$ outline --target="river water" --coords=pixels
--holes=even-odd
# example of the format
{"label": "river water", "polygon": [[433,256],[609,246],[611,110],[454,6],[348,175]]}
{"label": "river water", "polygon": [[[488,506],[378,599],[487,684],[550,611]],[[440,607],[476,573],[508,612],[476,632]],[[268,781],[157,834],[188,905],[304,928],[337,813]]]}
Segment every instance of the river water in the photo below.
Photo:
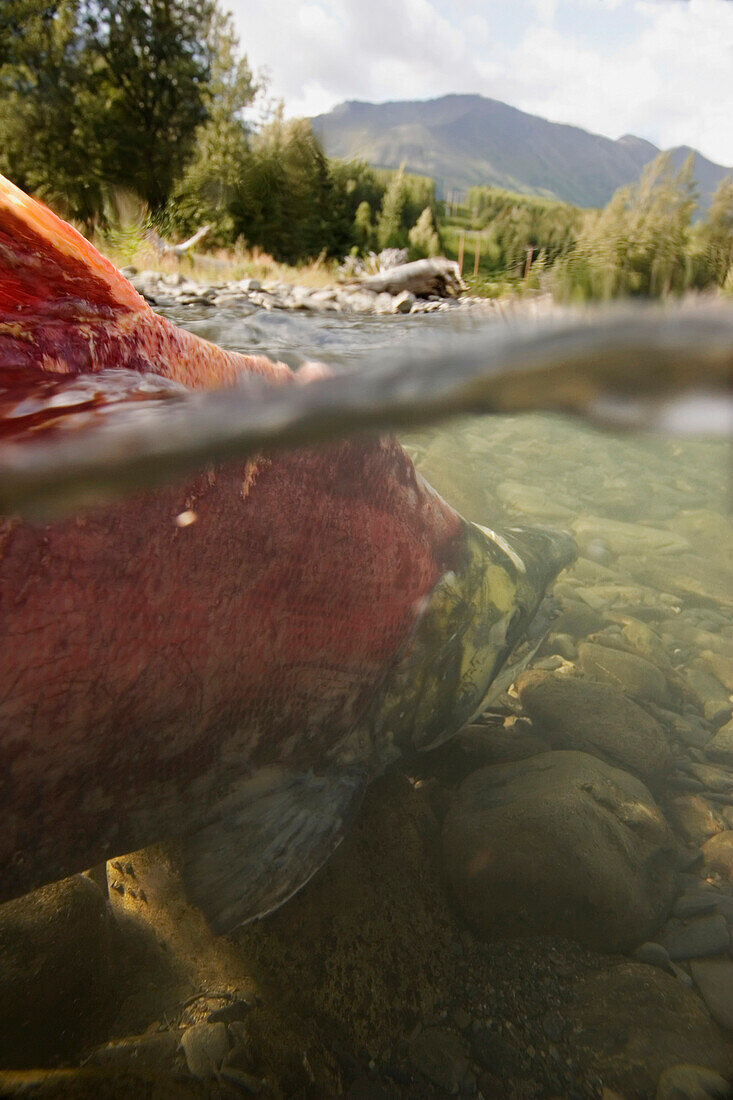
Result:
{"label": "river water", "polygon": [[[467,520],[499,532],[537,524],[573,534],[579,556],[554,582],[553,622],[529,666],[458,735],[424,753],[406,753],[371,784],[339,847],[310,882],[274,913],[219,937],[185,895],[178,841],[114,858],[83,880],[76,878],[0,908],[1,1063],[27,1075],[0,1074],[3,1095],[138,1096],[418,1097],[691,1099],[726,1095],[733,1065],[733,531],[729,439],[604,430],[555,413],[463,417],[399,435],[420,474]],[[457,329],[451,314],[396,318],[183,309],[167,311],[172,320],[221,345],[297,364],[315,358],[347,372],[365,357],[428,345]],[[344,576],[321,576],[337,595]],[[193,497],[181,523],[200,509]]]}

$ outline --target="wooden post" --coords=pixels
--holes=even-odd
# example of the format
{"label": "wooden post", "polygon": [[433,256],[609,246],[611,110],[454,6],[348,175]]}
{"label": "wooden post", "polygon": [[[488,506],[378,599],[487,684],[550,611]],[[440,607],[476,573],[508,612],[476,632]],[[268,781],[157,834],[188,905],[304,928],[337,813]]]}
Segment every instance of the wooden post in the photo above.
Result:
{"label": "wooden post", "polygon": [[530,246],[526,248],[526,261],[524,275],[524,279],[525,283],[527,283],[529,275],[532,262],[533,248]]}
{"label": "wooden post", "polygon": [[458,259],[459,272],[462,276],[465,244],[465,230],[461,228],[459,240]]}
{"label": "wooden post", "polygon": [[478,277],[479,269],[480,254],[481,242],[481,235],[479,231],[476,236],[476,244],[474,258],[474,278]]}

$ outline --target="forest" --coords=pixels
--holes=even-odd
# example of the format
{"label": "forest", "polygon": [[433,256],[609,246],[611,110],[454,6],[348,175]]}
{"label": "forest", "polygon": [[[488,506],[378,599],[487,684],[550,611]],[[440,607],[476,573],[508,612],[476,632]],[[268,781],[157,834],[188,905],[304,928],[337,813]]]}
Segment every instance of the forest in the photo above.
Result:
{"label": "forest", "polygon": [[472,285],[479,293],[497,286],[551,289],[560,298],[601,299],[625,295],[660,297],[690,289],[733,288],[733,180],[722,180],[705,215],[699,217],[691,161],[675,171],[664,153],[645,168],[639,180],[619,189],[603,210],[583,210],[558,201],[485,187],[470,188],[458,212],[437,200],[433,180],[403,171],[379,170],[361,162],[329,160],[307,119],[285,120],[281,106],[270,102],[266,82],[251,71],[228,15],[216,0],[5,0],[0,10],[0,170],[22,187],[44,199],[88,233],[113,232],[132,202],[141,225],[153,225],[164,235],[177,239],[209,224],[208,244],[213,247],[254,246],[291,265],[320,257],[339,259],[391,247],[407,248],[411,257],[456,253],[459,233],[480,252]]}

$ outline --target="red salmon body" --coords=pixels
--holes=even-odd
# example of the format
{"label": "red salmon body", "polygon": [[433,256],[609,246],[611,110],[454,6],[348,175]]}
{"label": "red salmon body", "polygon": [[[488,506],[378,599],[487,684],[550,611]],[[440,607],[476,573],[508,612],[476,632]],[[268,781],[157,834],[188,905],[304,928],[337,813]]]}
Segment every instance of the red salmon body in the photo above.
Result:
{"label": "red salmon body", "polygon": [[[398,443],[390,438],[367,438],[207,468],[184,482],[44,524],[0,516],[0,899],[6,899],[115,855],[178,833],[192,836],[192,891],[206,908],[226,864],[235,883],[225,901],[207,906],[221,927],[272,908],[310,876],[338,841],[348,808],[399,747],[394,696],[414,681],[421,625],[440,585],[474,567],[465,521],[423,481]],[[279,386],[298,383],[285,365],[224,351],[159,318],[113,267],[70,227],[0,176],[0,432],[21,447],[66,427],[76,411],[48,398],[48,379],[72,380],[121,368],[199,389],[232,385],[249,372]],[[491,651],[480,674],[460,672],[454,726],[462,724],[480,701],[500,659]],[[492,543],[491,567],[512,571],[514,588],[497,603],[497,622],[515,620],[511,594],[521,582],[511,552]],[[286,867],[274,887],[264,883],[288,842]],[[23,420],[30,398],[39,413]]]}

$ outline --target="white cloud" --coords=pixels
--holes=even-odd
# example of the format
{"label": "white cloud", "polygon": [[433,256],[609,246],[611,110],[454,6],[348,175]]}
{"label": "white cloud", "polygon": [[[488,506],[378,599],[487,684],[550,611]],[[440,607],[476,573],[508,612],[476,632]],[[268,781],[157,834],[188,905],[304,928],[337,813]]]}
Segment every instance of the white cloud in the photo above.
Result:
{"label": "white cloud", "polygon": [[321,113],[345,99],[385,100],[430,98],[452,92],[479,92],[550,119],[571,123],[613,137],[631,131],[664,147],[688,143],[720,163],[733,165],[733,1],[724,0],[513,0],[352,0],[269,0],[267,6],[250,0],[230,0],[245,51],[254,67],[269,71],[271,93],[284,99],[288,115]]}

